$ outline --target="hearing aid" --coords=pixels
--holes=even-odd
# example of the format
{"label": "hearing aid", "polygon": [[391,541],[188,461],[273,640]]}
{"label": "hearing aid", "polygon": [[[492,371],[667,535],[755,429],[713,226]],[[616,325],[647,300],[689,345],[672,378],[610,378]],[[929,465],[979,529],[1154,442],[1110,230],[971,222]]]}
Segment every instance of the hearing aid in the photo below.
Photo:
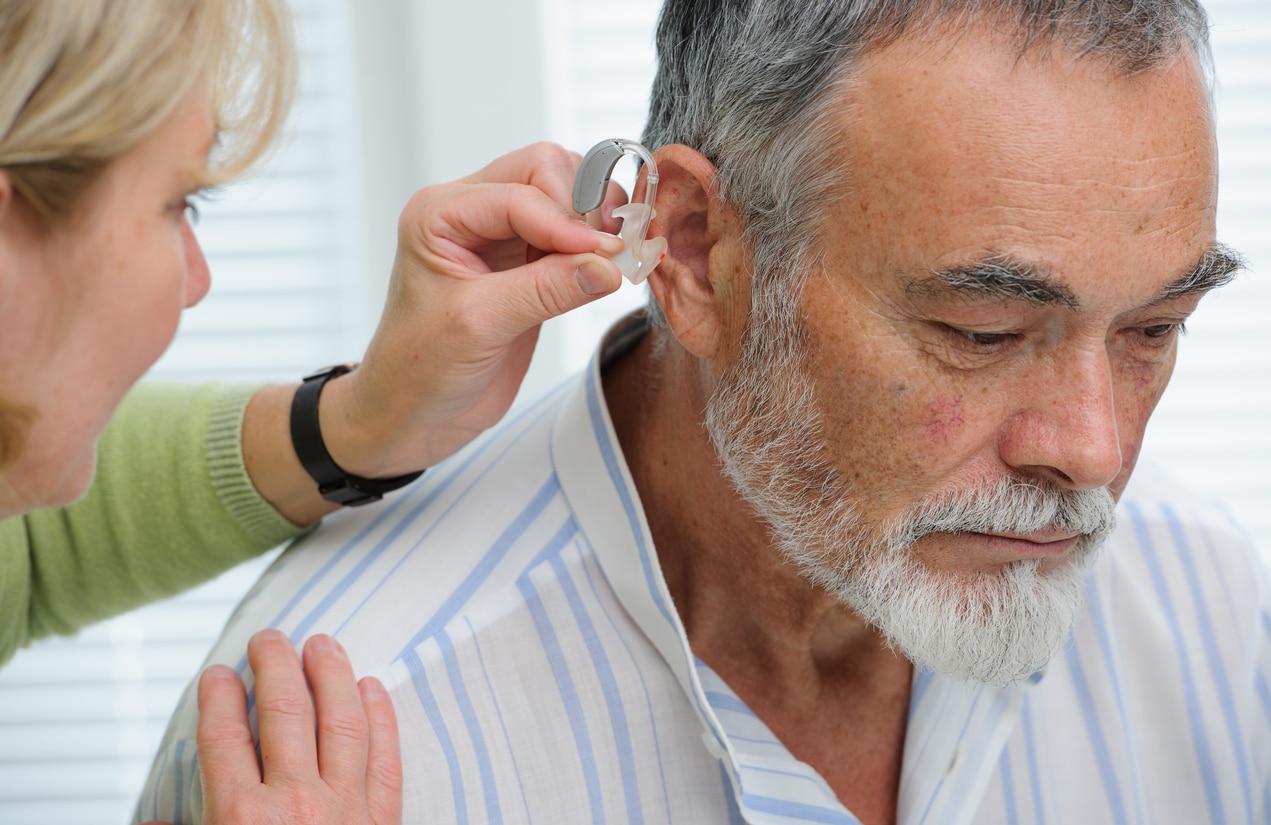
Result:
{"label": "hearing aid", "polygon": [[657,165],[648,150],[637,142],[621,139],[607,139],[595,145],[585,156],[575,178],[573,193],[573,207],[578,214],[586,215],[598,209],[603,202],[612,172],[623,156],[631,155],[642,161],[647,171],[643,203],[630,202],[613,210],[613,216],[623,220],[618,236],[624,243],[624,250],[610,258],[632,284],[642,283],[667,254],[667,240],[661,237],[646,239],[650,222],[656,213],[654,209],[658,179]]}

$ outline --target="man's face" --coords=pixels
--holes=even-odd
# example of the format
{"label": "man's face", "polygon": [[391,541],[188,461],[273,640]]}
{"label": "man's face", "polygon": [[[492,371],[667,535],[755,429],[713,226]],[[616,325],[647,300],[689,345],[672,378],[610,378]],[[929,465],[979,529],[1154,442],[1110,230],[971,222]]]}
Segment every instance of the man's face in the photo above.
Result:
{"label": "man's face", "polygon": [[[1111,499],[1123,490],[1137,457],[1145,426],[1170,377],[1180,329],[1205,289],[1230,267],[1214,255],[1215,149],[1205,90],[1197,62],[1189,52],[1162,70],[1122,78],[1097,59],[1059,53],[1018,59],[1014,47],[974,33],[947,44],[905,40],[868,58],[843,110],[848,149],[842,197],[833,206],[823,235],[824,271],[809,278],[800,302],[799,364],[740,365],[806,402],[779,411],[759,441],[783,469],[730,470],[740,489],[772,521],[790,556],[921,662],[939,667],[951,659],[922,651],[922,645],[972,645],[969,637],[943,636],[941,626],[964,619],[990,636],[988,648],[1012,644],[1044,615],[1051,619],[1034,651],[997,669],[951,664],[958,674],[1004,682],[1042,664],[1061,640],[1079,604],[1081,576],[1110,524]],[[912,643],[894,626],[925,601],[945,601],[924,632],[943,638]],[[753,419],[712,430],[718,444],[754,425]],[[923,578],[927,587],[916,601],[908,583]],[[737,375],[724,376],[724,394],[735,391]],[[790,437],[790,450],[775,444],[782,433]]]}

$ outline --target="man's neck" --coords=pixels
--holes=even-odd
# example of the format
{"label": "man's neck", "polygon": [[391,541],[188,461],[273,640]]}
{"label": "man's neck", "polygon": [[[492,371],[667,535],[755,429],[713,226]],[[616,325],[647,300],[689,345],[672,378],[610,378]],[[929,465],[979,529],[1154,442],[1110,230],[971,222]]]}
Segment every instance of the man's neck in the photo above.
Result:
{"label": "man's neck", "polygon": [[[773,544],[768,529],[720,473],[717,456],[701,422],[706,399],[700,380],[700,363],[671,342],[661,347],[657,333],[651,333],[605,370],[603,379],[606,399],[623,452],[638,489],[667,585],[695,654],[713,668],[798,757],[817,767],[863,822],[889,821],[885,809],[866,817],[866,809],[894,805],[913,666],[889,648],[880,634],[826,591],[807,582]],[[877,800],[867,801],[844,789],[867,788]],[[859,742],[864,753],[844,753],[843,742]]]}

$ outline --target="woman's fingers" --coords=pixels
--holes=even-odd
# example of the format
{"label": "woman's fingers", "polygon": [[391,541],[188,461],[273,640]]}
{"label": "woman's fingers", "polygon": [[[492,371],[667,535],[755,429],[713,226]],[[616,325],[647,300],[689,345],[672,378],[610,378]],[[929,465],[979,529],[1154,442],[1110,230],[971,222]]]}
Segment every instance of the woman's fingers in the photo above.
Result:
{"label": "woman's fingers", "polygon": [[298,656],[287,637],[277,630],[263,630],[254,635],[248,645],[248,658],[256,679],[256,701],[263,779],[268,784],[310,780],[318,775],[313,708],[305,678]]}
{"label": "woman's fingers", "polygon": [[342,646],[330,636],[317,635],[310,638],[304,646],[304,668],[313,696],[317,725],[318,770],[323,780],[337,790],[357,791],[366,777],[368,725],[362,699],[347,656]]}
{"label": "woman's fingers", "polygon": [[401,766],[396,720],[388,694],[376,679],[366,679],[358,685],[343,647],[328,635],[313,636],[304,646],[304,671],[288,637],[275,630],[263,630],[251,638],[247,652],[256,680],[262,770],[258,764],[247,716],[246,693],[234,670],[219,665],[209,668],[200,680],[198,741],[205,796],[204,821],[212,825],[274,825],[305,822],[315,825],[399,825],[401,817]]}
{"label": "woman's fingers", "polygon": [[224,665],[213,665],[203,672],[198,685],[199,717],[196,734],[201,766],[208,794],[227,794],[235,790],[260,785],[261,776],[247,714],[245,688],[235,671]]}
{"label": "woman's fingers", "polygon": [[602,250],[615,255],[623,249],[621,241],[612,235],[592,229],[536,188],[519,184],[460,184],[441,190],[423,190],[402,215],[408,226],[424,227],[430,236],[422,247],[445,261],[450,261],[459,272],[480,269],[502,269],[517,265],[521,260],[495,261],[486,259],[483,254],[490,246],[513,239],[543,251],[573,254]]}
{"label": "woman's fingers", "polygon": [[572,199],[573,181],[582,159],[581,155],[550,143],[535,143],[502,156],[463,180],[476,183],[517,183],[538,188],[551,197],[556,203],[572,212]]}
{"label": "woman's fingers", "polygon": [[375,823],[395,823],[400,821],[402,802],[402,772],[397,721],[390,697],[381,683],[373,677],[366,677],[358,685],[369,729],[369,743],[365,775],[367,804]]}
{"label": "woman's fingers", "polygon": [[619,288],[622,277],[616,265],[606,258],[595,254],[565,255],[546,255],[531,263],[492,278],[488,288],[502,292],[503,318],[505,334],[509,340],[543,322],[588,303]]}

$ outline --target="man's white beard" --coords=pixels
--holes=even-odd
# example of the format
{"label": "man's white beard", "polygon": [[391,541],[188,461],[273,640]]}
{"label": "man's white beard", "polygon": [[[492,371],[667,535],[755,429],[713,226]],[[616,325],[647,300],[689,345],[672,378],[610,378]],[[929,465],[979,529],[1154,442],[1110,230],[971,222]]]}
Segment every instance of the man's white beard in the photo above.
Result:
{"label": "man's white beard", "polygon": [[[706,409],[706,426],[718,452],[726,478],[770,526],[774,540],[788,561],[883,633],[890,643],[915,664],[957,678],[1003,685],[1027,677],[1045,665],[1062,645],[1081,607],[1087,571],[1114,525],[1114,502],[1108,490],[1066,491],[1040,480],[1001,479],[981,489],[959,491],[921,504],[890,524],[867,523],[842,474],[827,461],[814,395],[795,336],[774,330],[749,330],[743,358],[723,376]],[[944,572],[927,567],[912,553],[915,541],[931,533],[978,532],[1030,533],[1047,527],[1083,533],[1069,555],[1047,572],[1038,560],[1024,560],[973,573]]]}

